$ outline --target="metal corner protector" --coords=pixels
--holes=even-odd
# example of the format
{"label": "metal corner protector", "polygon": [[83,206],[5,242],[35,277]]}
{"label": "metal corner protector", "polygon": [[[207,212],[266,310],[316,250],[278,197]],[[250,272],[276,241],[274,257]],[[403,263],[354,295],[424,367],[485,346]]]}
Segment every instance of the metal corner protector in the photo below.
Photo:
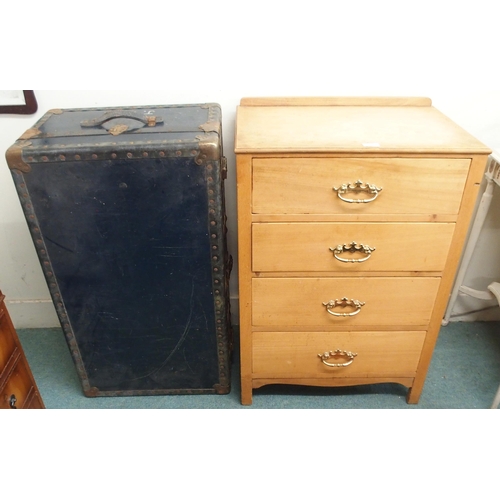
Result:
{"label": "metal corner protector", "polygon": [[23,159],[23,148],[32,144],[27,141],[18,141],[7,150],[5,155],[8,165],[11,170],[18,170],[22,172],[26,173],[30,172],[31,168]]}

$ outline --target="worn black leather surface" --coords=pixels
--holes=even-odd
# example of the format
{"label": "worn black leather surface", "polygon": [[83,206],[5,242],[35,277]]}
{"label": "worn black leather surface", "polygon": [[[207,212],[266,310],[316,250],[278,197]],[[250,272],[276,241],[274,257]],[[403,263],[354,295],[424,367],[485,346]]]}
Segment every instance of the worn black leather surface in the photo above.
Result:
{"label": "worn black leather surface", "polygon": [[52,265],[80,350],[91,386],[106,390],[152,389],[162,387],[194,388],[209,387],[215,384],[218,376],[215,332],[206,331],[215,324],[211,279],[211,268],[207,219],[207,200],[203,168],[196,166],[193,161],[179,160],[175,163],[146,161],[124,164],[109,163],[41,165],[25,177]]}

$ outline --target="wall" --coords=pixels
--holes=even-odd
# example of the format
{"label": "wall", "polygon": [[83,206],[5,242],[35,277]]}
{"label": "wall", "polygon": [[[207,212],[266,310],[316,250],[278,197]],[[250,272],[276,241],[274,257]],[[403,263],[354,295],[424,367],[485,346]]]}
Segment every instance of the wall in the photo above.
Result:
{"label": "wall", "polygon": [[[489,10],[488,2],[475,1],[472,8],[466,4],[450,11],[438,2],[350,2],[307,2],[307,8],[298,3],[287,5],[287,11],[271,2],[246,2],[212,2],[195,11],[191,4],[174,8],[161,5],[152,16],[147,2],[140,9],[121,6],[120,14],[103,6],[99,17],[83,11],[78,23],[64,23],[55,30],[40,31],[36,12],[25,28],[26,44],[37,49],[27,61],[12,50],[6,54],[3,66],[17,68],[3,77],[4,86],[15,88],[26,86],[39,87],[161,87],[165,90],[35,90],[40,107],[36,115],[25,117],[6,115],[0,116],[0,151],[4,151],[48,109],[59,108],[218,102],[223,108],[224,149],[228,160],[227,202],[230,250],[237,263],[235,177],[233,146],[235,109],[242,96],[299,95],[424,95],[432,98],[435,106],[494,150],[500,150],[500,89],[491,75],[495,73],[494,63],[498,58],[494,31],[488,28]],[[55,326],[57,321],[3,154],[0,158],[0,287],[6,296],[16,327]],[[234,271],[231,286],[232,298],[237,299],[237,279]],[[486,246],[498,246],[496,234],[489,234]],[[134,29],[117,29],[127,23],[133,22]],[[8,42],[8,34],[2,34],[4,45]]]}

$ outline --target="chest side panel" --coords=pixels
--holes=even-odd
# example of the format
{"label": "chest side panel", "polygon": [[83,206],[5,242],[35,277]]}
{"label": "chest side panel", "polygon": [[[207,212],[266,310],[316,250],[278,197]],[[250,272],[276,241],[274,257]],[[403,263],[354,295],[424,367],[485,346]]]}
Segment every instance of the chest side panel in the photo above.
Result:
{"label": "chest side panel", "polygon": [[200,389],[213,387],[218,381],[218,370],[209,227],[206,169],[191,158],[160,159],[38,164],[24,178],[47,254],[47,260],[55,276],[69,324],[77,342],[79,352],[73,352],[73,357],[80,358],[90,387],[103,391],[146,391],[168,389]]}

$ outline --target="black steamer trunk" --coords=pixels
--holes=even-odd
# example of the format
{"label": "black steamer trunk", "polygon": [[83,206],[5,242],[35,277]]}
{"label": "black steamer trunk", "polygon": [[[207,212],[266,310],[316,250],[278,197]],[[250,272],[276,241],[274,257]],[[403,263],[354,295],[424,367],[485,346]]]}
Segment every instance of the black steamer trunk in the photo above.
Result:
{"label": "black steamer trunk", "polygon": [[7,152],[7,157],[39,258],[70,350],[86,396],[150,395],[212,393],[223,394],[230,392],[230,364],[232,343],[228,286],[231,263],[227,252],[224,195],[225,161],[222,150],[220,106],[216,104],[202,104],[114,109],[71,109],[50,111],[18,140]]}

